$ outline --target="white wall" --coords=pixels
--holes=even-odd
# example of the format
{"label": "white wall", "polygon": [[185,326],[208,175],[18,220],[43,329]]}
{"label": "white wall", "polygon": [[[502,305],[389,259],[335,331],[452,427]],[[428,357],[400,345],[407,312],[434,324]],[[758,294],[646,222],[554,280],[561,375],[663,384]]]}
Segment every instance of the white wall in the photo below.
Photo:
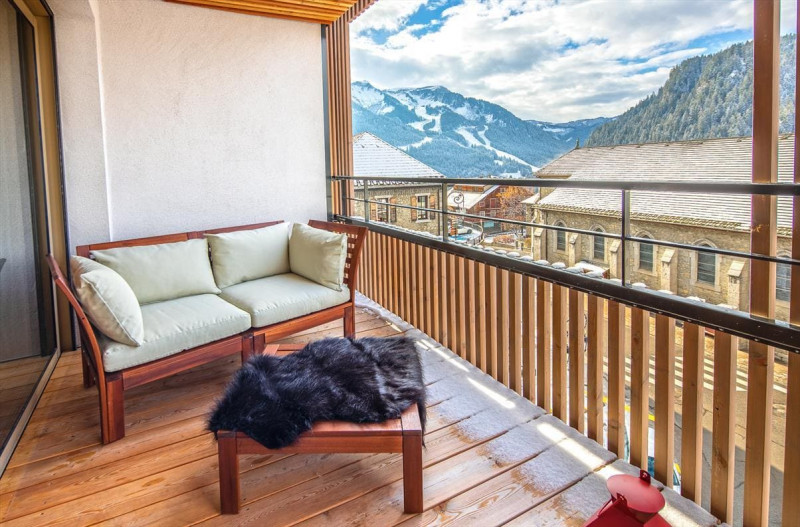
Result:
{"label": "white wall", "polygon": [[325,217],[325,162],[321,33],[319,25],[252,16],[150,0],[48,0],[54,14],[69,227],[72,247],[87,243],[278,219],[301,221]]}

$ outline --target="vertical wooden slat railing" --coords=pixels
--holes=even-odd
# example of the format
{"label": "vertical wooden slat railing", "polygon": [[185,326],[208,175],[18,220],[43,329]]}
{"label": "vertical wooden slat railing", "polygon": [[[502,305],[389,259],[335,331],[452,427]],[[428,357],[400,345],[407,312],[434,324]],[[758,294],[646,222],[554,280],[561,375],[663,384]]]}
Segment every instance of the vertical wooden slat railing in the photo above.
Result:
{"label": "vertical wooden slat railing", "polygon": [[584,294],[576,290],[571,289],[568,294],[569,304],[568,337],[569,345],[568,349],[569,405],[569,425],[582,433],[585,428],[585,407],[584,400],[585,378],[584,341]]}
{"label": "vertical wooden slat railing", "polygon": [[552,289],[552,381],[553,415],[566,422],[568,417],[567,412],[567,337],[568,325],[567,321],[568,311],[568,288],[553,284]]}
{"label": "vertical wooden slat railing", "polygon": [[609,300],[608,308],[608,449],[622,458],[625,454],[625,365],[626,361],[625,344],[625,307],[617,302]]}
{"label": "vertical wooden slat railing", "polygon": [[587,436],[604,445],[604,434],[603,374],[605,337],[604,324],[604,312],[605,302],[602,298],[592,295],[587,295],[587,302],[588,306],[587,333]]}
{"label": "vertical wooden slat railing", "polygon": [[631,308],[631,353],[630,438],[630,463],[643,469],[647,469],[648,456],[649,402],[650,327],[650,314],[638,308]]}
{"label": "vertical wooden slat railing", "polygon": [[712,513],[724,522],[732,522],[735,466],[735,396],[737,339],[721,332],[715,336],[714,353],[713,421],[711,458],[711,495],[710,508]]}
{"label": "vertical wooden slat railing", "polygon": [[552,369],[551,341],[552,297],[552,286],[549,282],[538,281],[536,289],[537,293],[536,306],[537,315],[536,328],[537,364],[536,373],[537,384],[536,393],[536,403],[547,412],[552,412],[552,385],[551,381]]}
{"label": "vertical wooden slat railing", "polygon": [[702,476],[703,430],[702,422],[704,377],[704,333],[698,325],[686,323],[683,329],[683,353],[681,443],[681,492],[683,496],[697,503],[701,503]]}
{"label": "vertical wooden slat railing", "polygon": [[674,439],[675,351],[675,320],[663,315],[657,315],[655,329],[655,433],[654,474],[657,479],[669,487],[673,487]]}
{"label": "vertical wooden slat railing", "polygon": [[[372,232],[365,247],[364,270],[359,279],[359,290],[372,299],[381,298],[384,305],[500,382],[528,398],[587,435],[621,457],[628,453],[631,464],[647,468],[649,455],[654,459],[655,477],[668,486],[672,485],[675,450],[676,396],[680,394],[681,493],[688,498],[702,504],[704,430],[703,423],[703,390],[712,388],[713,424],[710,435],[711,485],[707,490],[711,512],[726,522],[734,519],[735,408],[738,339],[719,330],[706,337],[706,328],[685,322],[679,330],[674,319],[599,297],[420,244]],[[790,353],[787,405],[787,433],[798,434],[798,354]],[[785,519],[796,513],[796,499],[784,500]],[[713,379],[704,376],[705,360],[711,362],[711,342],[713,346]],[[787,466],[798,463],[793,449],[787,449]],[[785,485],[798,485],[791,473],[785,473]],[[676,368],[680,374],[681,388],[676,383]],[[629,424],[626,428],[626,408],[630,408]],[[647,437],[652,428],[654,442]]]}

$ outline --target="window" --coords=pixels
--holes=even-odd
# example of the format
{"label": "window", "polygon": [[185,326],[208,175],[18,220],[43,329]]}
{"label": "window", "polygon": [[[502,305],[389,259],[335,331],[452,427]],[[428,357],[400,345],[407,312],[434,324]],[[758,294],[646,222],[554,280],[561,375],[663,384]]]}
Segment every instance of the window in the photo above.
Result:
{"label": "window", "polygon": [[[714,285],[716,284],[716,255],[714,254],[703,252],[697,252],[697,281]],[[706,243],[701,243],[700,247],[710,247],[712,246]]]}
{"label": "window", "polygon": [[[566,251],[566,231],[556,230],[556,251]],[[560,227],[564,227],[566,225],[560,221],[555,224],[555,225]]]}
{"label": "window", "polygon": [[[428,195],[417,195],[417,206],[421,208],[428,208]],[[429,219],[429,212],[426,210],[418,210],[417,215],[417,220],[425,220]]]}
{"label": "window", "polygon": [[492,197],[491,199],[490,197],[490,208],[495,209],[497,209],[499,206],[498,198],[496,198]]}
{"label": "window", "polygon": [[[647,271],[653,271],[654,267],[654,248],[653,244],[641,242],[639,245],[639,269]],[[650,239],[650,236],[644,235],[643,237]]]}
{"label": "window", "polygon": [[[605,238],[597,235],[593,237],[593,260],[605,260]],[[597,228],[594,232],[603,232],[601,229]]]}
{"label": "window", "polygon": [[791,265],[789,264],[778,263],[776,270],[776,299],[783,301],[790,301],[790,296]]}
{"label": "window", "polygon": [[376,200],[379,204],[377,206],[377,221],[384,222],[388,221],[389,208],[388,204],[390,200],[387,198],[376,198]]}

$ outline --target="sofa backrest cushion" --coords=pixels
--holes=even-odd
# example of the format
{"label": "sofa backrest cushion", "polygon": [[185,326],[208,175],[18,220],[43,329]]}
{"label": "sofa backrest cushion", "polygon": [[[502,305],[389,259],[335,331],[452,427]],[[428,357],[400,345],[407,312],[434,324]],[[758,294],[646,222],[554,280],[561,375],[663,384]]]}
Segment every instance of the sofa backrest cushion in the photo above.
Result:
{"label": "sofa backrest cushion", "polygon": [[126,281],[114,270],[90,259],[74,255],[70,260],[73,282],[77,296],[87,316],[97,329],[109,338],[117,342],[131,346],[140,346],[144,337],[142,312],[136,296]]}
{"label": "sofa backrest cushion", "polygon": [[246,281],[290,272],[289,255],[289,226],[286,222],[258,229],[237,231],[219,234],[205,234],[211,250],[211,260],[214,277],[218,288],[225,288]]}
{"label": "sofa backrest cushion", "polygon": [[341,291],[344,278],[344,270],[347,254],[347,236],[321,229],[314,228],[307,225],[297,223],[293,225],[289,242],[289,248],[290,268],[292,272],[336,291]]}
{"label": "sofa backrest cushion", "polygon": [[193,295],[211,293],[218,294],[221,290],[215,285],[208,253],[208,242],[204,239],[192,239],[181,242],[90,251],[96,261],[111,268],[122,276],[134,292],[140,304],[146,304]]}

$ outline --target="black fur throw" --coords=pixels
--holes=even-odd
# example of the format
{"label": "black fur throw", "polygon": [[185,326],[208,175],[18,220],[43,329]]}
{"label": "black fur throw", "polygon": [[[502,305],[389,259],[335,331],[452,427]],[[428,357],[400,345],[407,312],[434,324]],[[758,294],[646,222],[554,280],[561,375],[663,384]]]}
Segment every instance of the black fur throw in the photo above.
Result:
{"label": "black fur throw", "polygon": [[330,338],[311,343],[301,350],[285,356],[261,355],[252,358],[235,375],[209,419],[208,428],[215,433],[220,430],[240,431],[269,448],[281,448],[291,444],[303,432],[309,430],[314,422],[320,420],[345,420],[359,423],[380,422],[397,417],[412,404],[417,404],[424,434],[426,416],[425,391],[419,354],[413,340],[405,337],[387,338],[340,339]]}

